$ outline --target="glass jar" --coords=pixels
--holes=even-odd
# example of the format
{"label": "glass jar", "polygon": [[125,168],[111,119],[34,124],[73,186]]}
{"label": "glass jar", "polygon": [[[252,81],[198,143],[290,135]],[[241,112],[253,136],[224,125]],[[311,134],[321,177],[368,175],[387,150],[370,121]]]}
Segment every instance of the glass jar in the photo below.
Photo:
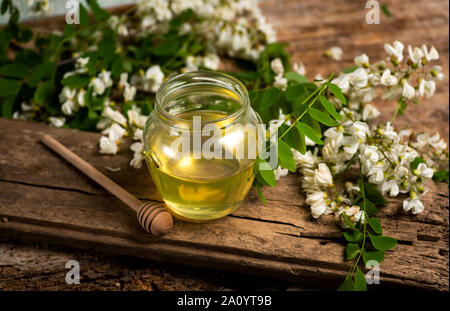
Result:
{"label": "glass jar", "polygon": [[154,182],[170,211],[175,217],[192,221],[203,221],[215,219],[225,216],[234,211],[244,199],[252,185],[254,179],[253,168],[260,146],[264,134],[258,125],[261,121],[256,112],[251,108],[247,91],[242,83],[229,75],[207,71],[198,71],[179,75],[167,80],[157,92],[155,106],[146,123],[143,139],[145,159]]}

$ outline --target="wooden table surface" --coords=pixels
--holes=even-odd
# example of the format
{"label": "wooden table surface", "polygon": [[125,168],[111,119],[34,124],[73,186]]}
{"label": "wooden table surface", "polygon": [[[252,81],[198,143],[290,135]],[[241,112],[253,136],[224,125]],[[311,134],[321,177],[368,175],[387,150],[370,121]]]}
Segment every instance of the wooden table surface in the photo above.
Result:
{"label": "wooden table surface", "polygon": [[[288,282],[246,275],[240,272],[225,273],[203,268],[195,268],[97,252],[93,250],[78,250],[65,241],[62,246],[47,245],[21,241],[28,240],[26,235],[17,234],[17,226],[32,226],[40,214],[39,209],[64,199],[68,210],[79,202],[74,202],[95,195],[101,203],[119,205],[97,186],[86,179],[37,143],[38,137],[44,132],[50,132],[136,195],[148,199],[148,192],[132,178],[136,173],[127,167],[128,150],[112,158],[96,155],[97,134],[66,131],[35,124],[2,119],[0,123],[0,215],[14,216],[0,224],[0,232],[4,242],[0,244],[0,289],[204,289],[285,289],[294,287],[309,288],[335,288],[350,264],[343,261],[343,248],[338,229],[330,218],[313,221],[298,189],[300,181],[297,175],[286,176],[276,188],[265,190],[269,203],[265,207],[258,203],[255,193],[251,192],[245,204],[222,223],[262,228],[268,232],[242,237],[242,243],[271,247],[276,256],[268,260],[272,265],[271,275],[276,276],[277,268],[272,264],[282,257],[285,265],[279,267],[281,274],[298,275]],[[260,3],[263,12],[278,32],[278,40],[291,43],[289,49],[294,61],[302,61],[306,66],[308,76],[312,77],[317,73],[327,74],[351,65],[353,57],[364,52],[374,61],[382,57],[384,43],[400,40],[407,44],[419,45],[423,43],[436,46],[440,53],[440,63],[446,76],[444,82],[439,84],[436,96],[421,105],[410,107],[405,116],[398,117],[397,127],[408,125],[416,131],[438,131],[448,141],[448,64],[449,60],[448,39],[448,1],[384,1],[395,17],[389,18],[382,15],[380,25],[365,24],[365,1],[316,1],[273,1]],[[403,285],[411,287],[448,290],[449,283],[448,252],[448,186],[430,183],[430,192],[425,200],[426,210],[422,215],[412,216],[401,212],[401,198],[395,199],[382,213],[385,232],[396,237],[400,243],[387,257],[381,268],[382,290]],[[74,288],[64,283],[65,262],[70,259],[80,260],[83,281]],[[332,46],[340,46],[344,52],[343,62],[336,62],[323,58],[321,53]],[[395,109],[395,104],[380,101],[376,104],[382,112],[382,119],[386,121]],[[23,212],[33,213],[34,220],[15,222],[14,213],[7,206],[13,206]],[[209,227],[226,238],[230,237],[219,223]],[[119,174],[110,172],[103,167],[104,163],[122,168]],[[320,264],[304,262],[309,256],[323,256]],[[278,249],[273,249],[274,242],[280,242]],[[82,210],[77,212],[81,216],[87,212]],[[32,209],[29,202],[36,202]],[[290,263],[294,271],[288,271]],[[314,283],[315,275],[320,282]],[[40,216],[49,216],[47,211]],[[294,256],[291,263],[287,258]]]}

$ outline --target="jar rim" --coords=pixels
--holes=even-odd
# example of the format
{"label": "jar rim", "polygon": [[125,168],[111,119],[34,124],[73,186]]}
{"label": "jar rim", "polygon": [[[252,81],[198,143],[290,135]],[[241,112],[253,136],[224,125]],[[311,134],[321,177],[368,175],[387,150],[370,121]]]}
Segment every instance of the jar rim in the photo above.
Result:
{"label": "jar rim", "polygon": [[[228,125],[230,125],[238,121],[240,118],[248,108],[250,104],[248,92],[243,83],[233,76],[220,72],[200,70],[201,71],[193,71],[177,75],[170,78],[163,83],[156,93],[155,108],[164,118],[167,122],[174,124],[181,121],[185,123],[193,123],[194,121],[180,118],[170,113],[163,105],[164,100],[167,95],[166,92],[170,87],[180,88],[184,85],[191,85],[192,82],[183,83],[183,80],[199,80],[196,82],[203,85],[208,84],[212,86],[218,86],[228,90],[239,96],[241,104],[240,108],[227,116],[216,119],[204,121],[200,121],[201,124],[216,123],[232,119],[234,118],[233,122]],[[232,88],[230,87],[226,87],[226,82],[234,84],[236,87]],[[180,83],[173,84],[178,81]]]}

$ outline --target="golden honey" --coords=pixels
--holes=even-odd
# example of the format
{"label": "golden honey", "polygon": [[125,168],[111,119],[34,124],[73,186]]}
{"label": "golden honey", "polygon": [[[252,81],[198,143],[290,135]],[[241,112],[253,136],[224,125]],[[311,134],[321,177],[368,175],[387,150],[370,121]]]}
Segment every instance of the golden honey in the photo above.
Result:
{"label": "golden honey", "polygon": [[[244,199],[251,187],[254,179],[253,168],[257,152],[257,117],[251,108],[243,105],[242,98],[234,91],[219,86],[201,84],[170,92],[162,101],[164,105],[151,115],[147,123],[144,135],[144,152],[148,168],[157,188],[172,214],[181,219],[193,221],[203,221],[215,219],[225,216],[235,210]],[[213,127],[215,131],[209,131]]]}

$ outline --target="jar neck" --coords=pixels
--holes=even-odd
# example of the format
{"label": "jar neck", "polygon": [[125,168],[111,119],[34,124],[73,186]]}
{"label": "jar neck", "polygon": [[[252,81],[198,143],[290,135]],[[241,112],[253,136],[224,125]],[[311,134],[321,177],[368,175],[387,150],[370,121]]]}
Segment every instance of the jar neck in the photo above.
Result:
{"label": "jar neck", "polygon": [[[250,104],[247,90],[241,82],[233,77],[226,74],[209,71],[195,71],[173,77],[163,83],[156,95],[155,110],[161,120],[173,126],[181,122],[186,123],[191,123],[193,122],[179,117],[179,113],[186,111],[194,111],[211,110],[211,104],[207,97],[216,98],[221,98],[224,106],[216,105],[217,112],[224,110],[224,116],[214,119],[202,120],[201,124],[214,123],[233,124],[242,118],[248,111]],[[183,103],[183,98],[186,98],[186,103]]]}

